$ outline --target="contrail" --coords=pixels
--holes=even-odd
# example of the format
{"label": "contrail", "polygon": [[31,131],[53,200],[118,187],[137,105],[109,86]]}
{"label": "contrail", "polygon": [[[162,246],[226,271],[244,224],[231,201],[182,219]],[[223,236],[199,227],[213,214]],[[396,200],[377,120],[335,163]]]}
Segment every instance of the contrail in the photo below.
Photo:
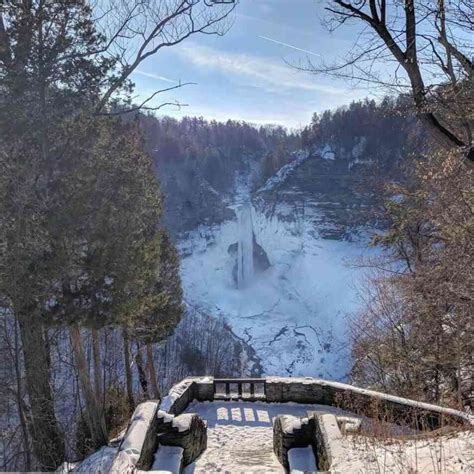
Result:
{"label": "contrail", "polygon": [[290,48],[308,54],[316,56],[321,56],[320,54],[294,46],[290,44],[283,42],[264,36],[258,35],[259,38]]}
{"label": "contrail", "polygon": [[179,82],[168,78],[150,73],[145,72],[140,70],[135,70],[134,73],[140,75],[151,78],[159,80],[166,82],[172,83],[176,83]]}

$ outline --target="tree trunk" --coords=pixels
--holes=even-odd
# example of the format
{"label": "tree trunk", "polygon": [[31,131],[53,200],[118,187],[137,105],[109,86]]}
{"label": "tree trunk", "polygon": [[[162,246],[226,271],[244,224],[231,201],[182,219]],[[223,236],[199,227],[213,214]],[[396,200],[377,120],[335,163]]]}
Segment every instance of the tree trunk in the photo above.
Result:
{"label": "tree trunk", "polygon": [[24,311],[17,312],[23,351],[25,369],[26,385],[31,408],[32,430],[31,434],[33,449],[42,471],[55,470],[64,460],[65,450],[63,436],[59,429],[55,414],[54,401],[49,376],[49,355],[47,351],[40,315],[34,313],[34,309],[30,308]]}
{"label": "tree trunk", "polygon": [[132,412],[135,406],[134,402],[133,389],[133,380],[131,368],[130,345],[127,329],[124,329],[123,332],[124,359],[125,365],[126,383],[127,397],[130,410]]}
{"label": "tree trunk", "polygon": [[100,341],[99,331],[95,329],[91,329],[91,334],[93,354],[94,372],[94,380],[95,394],[100,406],[103,406],[104,402],[103,397],[103,382],[101,362]]}
{"label": "tree trunk", "polygon": [[75,362],[78,373],[81,386],[85,400],[85,415],[86,420],[94,447],[97,448],[107,444],[108,440],[107,432],[105,422],[104,413],[99,404],[94,392],[90,379],[87,363],[82,343],[80,328],[76,325],[72,325],[69,330]]}
{"label": "tree trunk", "polygon": [[146,399],[149,399],[148,383],[145,370],[144,368],[142,355],[140,346],[138,342],[136,344],[136,350],[137,350],[135,358],[136,363],[139,377],[139,381],[144,395]]}
{"label": "tree trunk", "polygon": [[146,347],[147,361],[146,365],[149,377],[151,387],[151,391],[153,398],[157,400],[161,400],[161,396],[157,380],[156,372],[154,363],[153,354],[153,349],[151,344],[147,342]]}
{"label": "tree trunk", "polygon": [[22,432],[22,438],[25,461],[25,465],[24,467],[26,471],[30,471],[32,467],[30,447],[28,428],[28,423],[24,406],[24,402],[22,396],[22,384],[20,352],[20,348],[18,330],[18,323],[15,319],[14,324],[14,361],[16,384],[16,394],[17,406]]}

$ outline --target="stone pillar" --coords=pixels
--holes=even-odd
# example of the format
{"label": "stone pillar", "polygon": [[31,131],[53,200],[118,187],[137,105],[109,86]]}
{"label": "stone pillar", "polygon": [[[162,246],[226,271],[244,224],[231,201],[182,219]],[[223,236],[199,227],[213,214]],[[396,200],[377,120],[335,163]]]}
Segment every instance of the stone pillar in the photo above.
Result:
{"label": "stone pillar", "polygon": [[183,466],[190,464],[198,458],[207,447],[207,424],[196,414],[183,414],[175,417],[160,411],[158,414],[158,425],[157,430],[159,446],[175,446],[183,448]]}
{"label": "stone pillar", "polygon": [[291,448],[305,447],[309,445],[313,448],[313,452],[316,453],[314,443],[315,439],[314,432],[314,420],[310,418],[304,418],[287,415],[280,415],[275,418],[273,428],[273,445],[275,454],[286,471],[289,471],[288,452]]}

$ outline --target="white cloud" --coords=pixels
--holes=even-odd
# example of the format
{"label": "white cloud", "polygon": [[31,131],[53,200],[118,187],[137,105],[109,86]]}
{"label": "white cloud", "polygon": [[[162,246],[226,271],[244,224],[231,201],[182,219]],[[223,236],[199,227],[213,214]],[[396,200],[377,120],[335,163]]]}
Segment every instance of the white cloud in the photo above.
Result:
{"label": "white cloud", "polygon": [[317,92],[339,96],[348,94],[348,90],[344,88],[339,88],[317,82],[315,78],[311,78],[308,74],[294,69],[280,61],[275,61],[265,57],[247,54],[225,52],[212,48],[189,43],[174,51],[186,60],[199,67],[217,70],[221,72],[247,80],[247,85],[256,86],[271,92],[280,91],[284,89],[296,89]]}

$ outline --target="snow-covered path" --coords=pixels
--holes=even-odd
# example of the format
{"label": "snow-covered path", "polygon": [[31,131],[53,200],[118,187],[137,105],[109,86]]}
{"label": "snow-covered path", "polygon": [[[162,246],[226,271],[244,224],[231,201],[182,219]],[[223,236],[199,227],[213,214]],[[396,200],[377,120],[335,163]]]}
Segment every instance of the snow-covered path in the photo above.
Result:
{"label": "snow-covered path", "polygon": [[208,424],[208,448],[197,461],[185,469],[185,474],[197,473],[216,473],[220,472],[237,473],[285,473],[273,452],[273,419],[278,415],[288,414],[296,416],[305,416],[308,411],[314,410],[342,414],[342,410],[327,406],[283,403],[245,402],[215,402],[193,403],[187,408],[186,413],[198,413]]}

